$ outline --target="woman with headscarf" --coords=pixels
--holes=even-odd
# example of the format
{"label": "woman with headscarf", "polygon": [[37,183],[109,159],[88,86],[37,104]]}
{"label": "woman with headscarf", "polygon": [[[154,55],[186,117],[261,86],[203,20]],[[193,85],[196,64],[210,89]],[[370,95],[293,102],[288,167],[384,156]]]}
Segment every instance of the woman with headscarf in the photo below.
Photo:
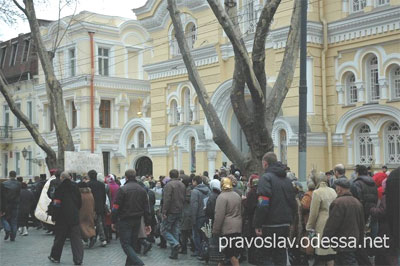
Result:
{"label": "woman with headscarf", "polygon": [[[215,235],[224,237],[228,239],[232,239],[232,246],[227,247],[223,251],[227,259],[229,259],[232,265],[235,266],[239,265],[238,257],[240,256],[241,250],[236,247],[236,237],[241,236],[242,228],[241,202],[242,200],[238,193],[234,192],[233,189],[232,180],[229,178],[222,178],[221,182],[221,186],[222,192],[218,197],[216,203],[214,220],[213,227],[213,234]],[[224,265],[221,261],[218,265]]]}
{"label": "woman with headscarf", "polygon": [[[110,174],[106,177],[105,181],[109,188],[109,192],[108,194],[110,198],[110,206],[113,206],[114,203],[117,195],[117,192],[120,186],[115,182],[115,176],[111,174]],[[109,241],[112,240],[112,234],[113,232],[111,228],[111,215],[107,215],[106,218],[107,236],[106,236]]]}
{"label": "woman with headscarf", "polygon": [[[86,182],[79,182],[78,185],[81,195],[81,199],[82,203],[81,207],[79,211],[79,221],[81,232],[82,238],[86,244],[87,243],[89,248],[93,247],[95,243],[96,232],[95,227],[95,205],[94,198],[91,191]],[[88,244],[88,239],[90,241]]]}
{"label": "woman with headscarf", "polygon": [[[316,191],[314,190],[311,202],[310,211],[308,222],[306,226],[306,230],[315,232],[319,238],[319,242],[321,240],[326,223],[329,216],[329,208],[331,203],[336,199],[337,195],[334,189],[330,188],[328,185],[328,178],[325,174],[321,172],[318,177],[317,182],[318,182]],[[317,259],[316,263],[320,265],[334,266],[334,257],[336,253],[332,248],[326,249],[321,248],[315,248],[315,254],[317,255]]]}
{"label": "woman with headscarf", "polygon": [[[247,193],[246,197],[243,201],[244,211],[244,217],[245,229],[244,227],[245,236],[250,238],[252,237],[256,237],[255,230],[253,226],[253,220],[254,214],[257,204],[257,189],[259,178],[259,174],[251,174],[249,181],[249,190]],[[253,245],[248,248],[248,260],[250,264],[257,264],[257,248]]]}

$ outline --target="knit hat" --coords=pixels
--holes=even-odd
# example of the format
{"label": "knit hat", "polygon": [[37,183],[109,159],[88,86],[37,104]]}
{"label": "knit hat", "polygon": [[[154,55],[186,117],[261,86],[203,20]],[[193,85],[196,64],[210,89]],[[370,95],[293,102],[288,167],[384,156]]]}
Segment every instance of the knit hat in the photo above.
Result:
{"label": "knit hat", "polygon": [[210,186],[211,190],[215,189],[219,191],[221,191],[221,183],[218,179],[214,179],[210,182]]}
{"label": "knit hat", "polygon": [[341,177],[343,178],[339,178],[333,183],[337,186],[348,189],[350,188],[350,182],[346,179],[348,178],[345,178]]}

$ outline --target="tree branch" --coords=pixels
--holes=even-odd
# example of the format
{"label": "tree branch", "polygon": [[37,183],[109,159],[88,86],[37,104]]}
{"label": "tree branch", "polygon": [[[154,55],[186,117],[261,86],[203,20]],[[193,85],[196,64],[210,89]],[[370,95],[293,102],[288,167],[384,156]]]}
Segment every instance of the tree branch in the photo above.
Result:
{"label": "tree branch", "polygon": [[230,40],[235,52],[235,56],[239,56],[243,58],[243,68],[245,73],[246,81],[257,110],[262,106],[264,106],[265,100],[264,96],[257,78],[253,70],[253,66],[244,43],[232,21],[227,14],[221,5],[219,1],[215,0],[207,0],[216,17]]}
{"label": "tree branch", "polygon": [[270,26],[274,16],[277,9],[280,4],[281,0],[273,0],[269,1],[266,1],[257,24],[253,45],[252,55],[253,69],[257,78],[259,82],[264,95],[266,94],[266,86],[265,59],[265,46],[266,38],[269,32]]}
{"label": "tree branch", "polygon": [[301,4],[300,1],[294,1],[294,6],[291,19],[291,24],[289,30],[288,38],[287,38],[285,51],[283,59],[278,76],[271,93],[269,98],[267,100],[267,124],[271,127],[275,119],[278,114],[284,100],[293,80],[294,72],[299,53],[300,25],[300,9]]}
{"label": "tree branch", "polygon": [[18,8],[19,9],[26,15],[27,15],[26,9],[21,6],[16,0],[12,0],[13,2]]}
{"label": "tree branch", "polygon": [[39,131],[36,126],[32,124],[28,117],[18,108],[11,94],[8,86],[2,76],[0,74],[0,90],[2,94],[6,100],[10,108],[13,113],[25,126],[30,133],[33,138],[38,146],[46,153],[47,157],[51,157],[56,158],[56,154],[41,135]]}
{"label": "tree branch", "polygon": [[199,102],[201,105],[211,129],[213,133],[213,137],[214,141],[228,157],[233,162],[237,164],[245,161],[245,157],[243,155],[236,147],[229,138],[211,102],[207,92],[201,79],[187,43],[184,33],[179,11],[177,8],[175,0],[168,0],[168,9],[174,26],[176,38],[186,67],[188,71],[189,79],[193,85],[198,96]]}

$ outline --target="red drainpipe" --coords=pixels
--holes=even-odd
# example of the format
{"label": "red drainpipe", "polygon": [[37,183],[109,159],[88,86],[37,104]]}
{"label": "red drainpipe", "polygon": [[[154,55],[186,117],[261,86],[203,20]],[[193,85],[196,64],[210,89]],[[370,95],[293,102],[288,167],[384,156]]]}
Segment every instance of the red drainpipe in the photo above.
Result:
{"label": "red drainpipe", "polygon": [[90,103],[91,131],[91,153],[94,153],[95,146],[94,139],[94,40],[93,38],[94,32],[89,32],[90,42],[90,46],[91,64],[91,68],[90,87]]}

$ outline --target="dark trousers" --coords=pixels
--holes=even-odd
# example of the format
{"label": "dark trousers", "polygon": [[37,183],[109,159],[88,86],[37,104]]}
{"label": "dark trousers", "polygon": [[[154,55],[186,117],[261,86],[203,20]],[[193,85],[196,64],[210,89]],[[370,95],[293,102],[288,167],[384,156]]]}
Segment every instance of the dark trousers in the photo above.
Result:
{"label": "dark trousers", "polygon": [[340,252],[338,251],[335,257],[335,265],[338,266],[357,266],[359,265],[356,258],[356,253],[354,252]]}
{"label": "dark trousers", "polygon": [[71,248],[73,256],[73,261],[76,263],[82,262],[84,253],[83,248],[80,229],[79,225],[70,226],[66,225],[58,225],[56,224],[54,228],[55,232],[55,237],[52,249],[51,250],[51,257],[57,260],[60,260],[65,241],[68,235],[71,241]]}
{"label": "dark trousers", "polygon": [[18,207],[14,207],[16,208],[12,208],[12,210],[8,213],[7,211],[5,215],[1,217],[1,221],[4,229],[5,231],[10,233],[10,237],[13,241],[15,239],[17,230],[17,225],[18,211]]}
{"label": "dark trousers", "polygon": [[106,239],[104,225],[105,224],[104,221],[105,220],[104,215],[98,214],[96,214],[95,225],[96,223],[96,236],[99,236],[101,242],[106,241]]}
{"label": "dark trousers", "polygon": [[[261,265],[267,265],[286,266],[287,264],[287,252],[286,248],[280,248],[277,247],[273,248],[263,248],[261,252],[260,251],[260,255],[262,258],[263,264]],[[275,234],[276,239],[280,238],[278,237],[283,237],[288,238],[289,236],[289,226],[282,226],[278,227],[263,227],[262,230],[262,238],[269,237],[273,238]]]}
{"label": "dark trousers", "polygon": [[144,265],[143,261],[138,257],[135,251],[134,247],[138,241],[138,235],[141,224],[141,217],[127,220],[122,220],[118,223],[118,227],[121,245],[124,252],[127,256],[125,265]]}
{"label": "dark trousers", "polygon": [[181,242],[182,250],[186,251],[187,250],[187,246],[188,240],[190,240],[192,233],[193,232],[189,229],[190,230],[181,230],[181,236],[180,234]]}

